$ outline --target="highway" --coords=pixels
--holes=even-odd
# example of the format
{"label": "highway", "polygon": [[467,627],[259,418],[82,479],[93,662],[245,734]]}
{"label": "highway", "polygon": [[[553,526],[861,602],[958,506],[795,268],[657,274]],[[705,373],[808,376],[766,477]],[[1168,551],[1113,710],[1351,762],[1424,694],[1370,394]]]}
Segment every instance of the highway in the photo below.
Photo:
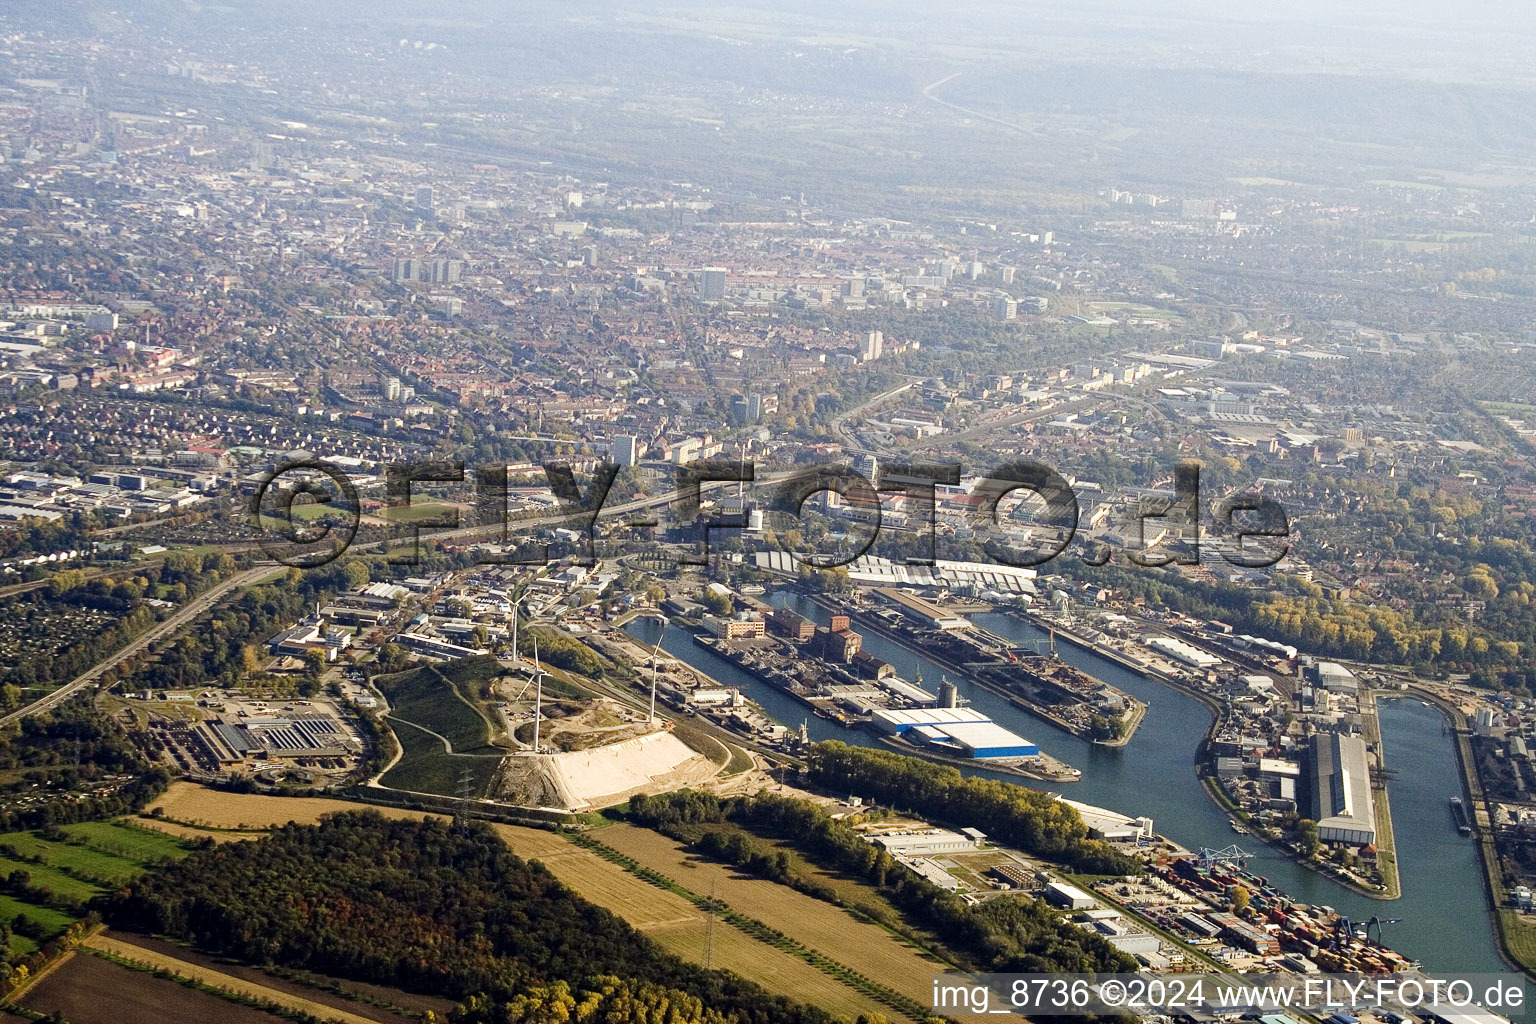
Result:
{"label": "highway", "polygon": [[159,641],[171,636],[206,612],[220,599],[233,590],[253,583],[274,571],[274,565],[264,565],[236,575],[192,599],[178,612],[138,636],[62,687],[34,702],[0,717],[0,727],[49,709],[65,701],[94,682],[108,669]]}

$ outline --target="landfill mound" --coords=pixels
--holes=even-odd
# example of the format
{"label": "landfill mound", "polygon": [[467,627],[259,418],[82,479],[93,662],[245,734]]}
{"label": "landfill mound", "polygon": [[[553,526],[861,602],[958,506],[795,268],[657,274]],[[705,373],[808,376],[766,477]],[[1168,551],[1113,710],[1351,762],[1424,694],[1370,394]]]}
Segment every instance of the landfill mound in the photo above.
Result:
{"label": "landfill mound", "polygon": [[706,781],[719,771],[715,764],[685,744],[669,731],[657,731],[645,735],[602,746],[541,756],[540,761],[557,795],[555,805],[572,809],[595,808],[618,803],[637,793],[672,789]]}

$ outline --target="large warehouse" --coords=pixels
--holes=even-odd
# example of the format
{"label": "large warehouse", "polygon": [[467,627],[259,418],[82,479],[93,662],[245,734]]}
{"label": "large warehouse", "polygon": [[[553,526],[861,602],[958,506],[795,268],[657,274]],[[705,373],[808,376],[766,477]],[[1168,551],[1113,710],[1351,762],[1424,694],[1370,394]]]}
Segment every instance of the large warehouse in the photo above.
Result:
{"label": "large warehouse", "polygon": [[989,720],[982,722],[963,723],[935,727],[958,747],[963,755],[977,759],[1012,757],[1029,757],[1039,755],[1038,745]]}
{"label": "large warehouse", "polygon": [[888,735],[901,735],[910,742],[926,744],[953,756],[980,759],[1037,756],[1039,751],[1038,745],[996,724],[984,714],[971,708],[928,708],[924,709],[875,709],[871,722],[877,730]]}
{"label": "large warehouse", "polygon": [[1320,841],[1358,846],[1373,843],[1377,834],[1366,744],[1360,737],[1329,733],[1312,737],[1311,759],[1313,806]]}
{"label": "large warehouse", "polygon": [[945,726],[963,723],[991,721],[984,713],[971,708],[936,708],[888,709],[878,708],[873,711],[872,723],[878,731],[890,735],[904,733],[915,727],[926,726]]}

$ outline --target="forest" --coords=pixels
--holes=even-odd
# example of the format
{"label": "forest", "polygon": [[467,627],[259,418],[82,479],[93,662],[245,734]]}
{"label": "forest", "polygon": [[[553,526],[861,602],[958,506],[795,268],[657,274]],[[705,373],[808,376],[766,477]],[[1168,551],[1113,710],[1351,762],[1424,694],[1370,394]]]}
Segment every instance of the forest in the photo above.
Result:
{"label": "forest", "polygon": [[244,960],[394,986],[460,1001],[452,1019],[463,1024],[596,1020],[620,1024],[661,1020],[682,1024],[832,1024],[830,1014],[771,995],[728,972],[703,969],[667,953],[615,915],[582,899],[536,862],[521,860],[484,824],[456,825],[434,820],[388,820],[371,811],[332,815],[315,826],[284,826],[261,840],[198,851],[102,899],[101,911],[112,926],[189,941],[203,950]]}

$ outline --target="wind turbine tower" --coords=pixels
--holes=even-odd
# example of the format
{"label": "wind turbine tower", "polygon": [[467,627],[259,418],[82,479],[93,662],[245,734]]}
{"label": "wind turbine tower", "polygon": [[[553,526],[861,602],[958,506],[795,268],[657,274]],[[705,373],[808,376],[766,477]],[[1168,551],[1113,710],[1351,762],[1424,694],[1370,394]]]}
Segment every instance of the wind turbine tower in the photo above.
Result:
{"label": "wind turbine tower", "polygon": [[666,624],[663,619],[661,633],[652,652],[652,680],[648,724],[654,725],[657,687],[657,675],[659,667],[659,651]]}
{"label": "wind turbine tower", "polygon": [[539,753],[541,749],[540,742],[540,735],[542,715],[542,678],[543,674],[540,667],[537,643],[537,639],[535,636],[534,647],[534,674],[536,682],[536,700],[535,729],[533,743],[534,754]]}

